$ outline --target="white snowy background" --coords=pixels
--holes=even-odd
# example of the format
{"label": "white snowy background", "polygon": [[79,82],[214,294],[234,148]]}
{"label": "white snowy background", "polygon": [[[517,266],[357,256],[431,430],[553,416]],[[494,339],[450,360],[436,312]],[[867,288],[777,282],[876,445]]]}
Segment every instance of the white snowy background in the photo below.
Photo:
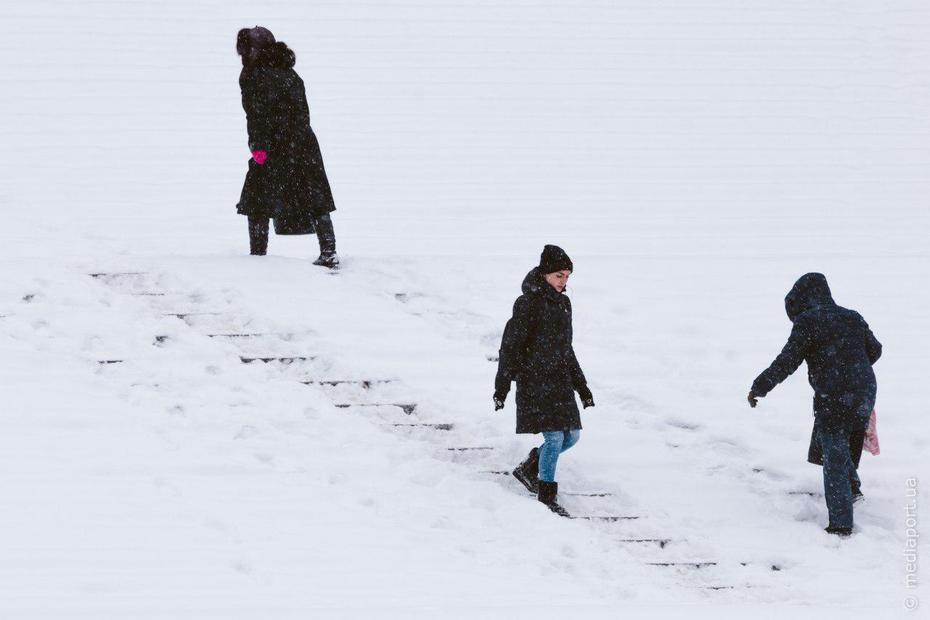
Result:
{"label": "white snowy background", "polygon": [[[687,616],[925,617],[930,594],[905,588],[905,480],[927,481],[930,237],[930,6],[923,0],[334,1],[66,2],[1,0],[0,59],[0,618],[601,618]],[[843,542],[827,536],[820,469],[805,462],[812,417],[804,368],[751,411],[744,398],[752,380],[776,355],[790,331],[781,300],[796,278],[809,270],[827,274],[838,302],[861,311],[885,347],[878,371],[881,456],[864,455],[860,471],[867,500],[856,507],[856,535]],[[558,519],[497,471],[514,467],[536,439],[513,434],[513,405],[492,413],[493,356],[523,277],[545,243],[559,243],[574,259],[575,346],[598,405],[584,412],[582,442],[560,461],[558,476],[566,505],[575,515],[640,517],[616,522]],[[237,81],[236,31],[264,24],[295,50],[339,210],[333,215],[344,267],[337,276],[313,267],[315,238],[272,238],[269,257],[249,258],[244,218],[234,212],[249,155]],[[313,356],[289,365],[240,362],[240,356]],[[371,386],[302,384],[305,380],[393,380]],[[410,416],[397,407],[335,407],[355,403],[416,403]],[[926,599],[916,611],[904,610],[907,596]],[[451,431],[394,424],[452,424]],[[91,278],[102,271],[138,274]]]}

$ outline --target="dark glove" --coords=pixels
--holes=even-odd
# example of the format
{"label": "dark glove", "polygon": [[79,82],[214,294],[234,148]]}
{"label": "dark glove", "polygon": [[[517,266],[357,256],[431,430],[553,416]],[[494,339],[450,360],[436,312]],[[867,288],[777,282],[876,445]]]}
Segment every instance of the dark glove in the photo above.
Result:
{"label": "dark glove", "polygon": [[504,404],[511,387],[511,380],[507,378],[504,373],[499,372],[495,379],[495,389],[493,397],[496,412],[504,408]]}
{"label": "dark glove", "polygon": [[757,399],[760,398],[753,390],[750,390],[748,397],[748,401],[751,407],[754,408],[756,407],[758,403]]}
{"label": "dark glove", "polygon": [[584,409],[595,406],[592,393],[586,385],[581,388],[577,391],[581,400]]}

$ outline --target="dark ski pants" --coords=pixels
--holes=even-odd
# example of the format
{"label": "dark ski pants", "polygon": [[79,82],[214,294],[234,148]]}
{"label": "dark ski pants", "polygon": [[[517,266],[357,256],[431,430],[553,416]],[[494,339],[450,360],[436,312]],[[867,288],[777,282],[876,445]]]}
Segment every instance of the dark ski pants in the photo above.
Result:
{"label": "dark ski pants", "polygon": [[580,440],[580,430],[543,432],[544,443],[539,447],[539,470],[538,479],[542,481],[555,482],[555,472],[559,455],[574,446]]}
{"label": "dark ski pants", "polygon": [[822,452],[823,466],[824,491],[829,517],[829,526],[839,528],[853,528],[853,487],[858,488],[859,480],[850,447],[850,436],[859,431],[869,422],[867,417],[863,422],[860,418],[853,421],[827,425],[816,424],[817,441]]}
{"label": "dark ski pants", "polygon": [[[269,232],[269,218],[258,216],[248,216],[248,227],[250,243],[250,254],[255,255],[265,255],[267,251]],[[329,213],[314,218],[314,224],[320,248],[321,255],[327,256],[336,254],[336,242],[333,223]]]}

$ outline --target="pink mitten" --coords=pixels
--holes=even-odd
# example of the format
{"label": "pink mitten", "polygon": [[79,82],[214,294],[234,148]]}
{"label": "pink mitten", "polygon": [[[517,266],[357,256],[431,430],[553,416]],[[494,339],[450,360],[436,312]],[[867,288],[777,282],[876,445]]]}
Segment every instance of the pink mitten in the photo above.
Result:
{"label": "pink mitten", "polygon": [[257,164],[262,165],[266,162],[267,158],[267,152],[262,150],[256,150],[252,152],[252,156],[254,160],[255,160]]}

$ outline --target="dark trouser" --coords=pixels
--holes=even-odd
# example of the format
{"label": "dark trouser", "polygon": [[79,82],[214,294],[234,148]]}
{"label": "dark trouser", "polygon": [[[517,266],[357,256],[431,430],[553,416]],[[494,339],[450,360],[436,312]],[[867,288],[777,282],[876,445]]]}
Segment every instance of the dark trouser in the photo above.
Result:
{"label": "dark trouser", "polygon": [[[255,255],[265,255],[267,251],[269,231],[269,218],[260,216],[248,216],[248,225],[250,244],[250,254]],[[329,213],[319,216],[315,216],[314,225],[318,239],[321,255],[328,256],[336,253],[336,243],[333,223]]]}
{"label": "dark trouser", "polygon": [[829,516],[829,526],[839,528],[853,528],[853,486],[859,487],[859,480],[850,449],[850,436],[861,430],[862,420],[826,425],[816,424],[817,442],[822,452],[824,488],[824,493]]}

